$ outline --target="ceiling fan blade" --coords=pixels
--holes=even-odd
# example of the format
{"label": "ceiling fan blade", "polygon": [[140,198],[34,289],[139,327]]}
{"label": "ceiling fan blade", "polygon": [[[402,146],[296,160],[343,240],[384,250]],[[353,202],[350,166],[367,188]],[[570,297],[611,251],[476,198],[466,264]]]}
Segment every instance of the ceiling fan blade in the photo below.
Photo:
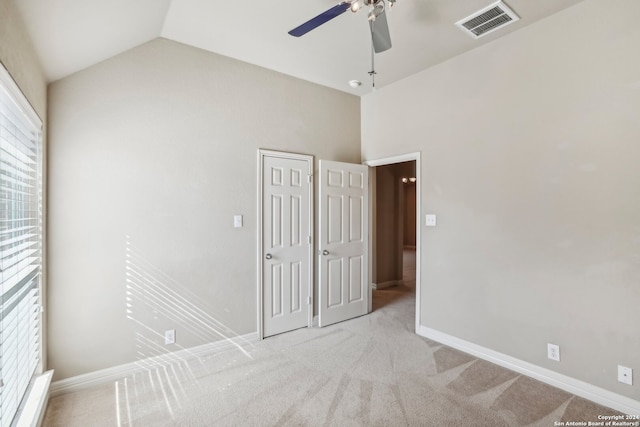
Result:
{"label": "ceiling fan blade", "polygon": [[392,46],[386,15],[386,11],[384,11],[379,15],[377,16],[375,20],[369,21],[372,37],[373,44],[375,53],[380,53],[385,51],[391,48]]}
{"label": "ceiling fan blade", "polygon": [[288,32],[291,36],[299,37],[303,35],[345,12],[350,8],[351,4],[348,2],[343,2],[331,8],[299,26]]}

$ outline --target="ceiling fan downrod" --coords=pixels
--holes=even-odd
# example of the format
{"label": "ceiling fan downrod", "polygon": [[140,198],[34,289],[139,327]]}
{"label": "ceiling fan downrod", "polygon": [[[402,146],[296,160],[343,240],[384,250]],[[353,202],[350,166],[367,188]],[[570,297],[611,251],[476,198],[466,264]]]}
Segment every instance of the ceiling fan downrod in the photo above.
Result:
{"label": "ceiling fan downrod", "polygon": [[371,55],[371,71],[368,72],[372,79],[372,89],[375,90],[375,76],[377,73],[375,70],[375,63],[374,61],[375,55],[373,43],[372,42]]}

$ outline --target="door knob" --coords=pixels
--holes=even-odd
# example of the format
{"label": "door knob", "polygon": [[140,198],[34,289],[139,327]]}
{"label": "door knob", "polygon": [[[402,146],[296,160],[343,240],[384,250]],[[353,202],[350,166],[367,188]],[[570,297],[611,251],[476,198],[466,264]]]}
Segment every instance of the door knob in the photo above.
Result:
{"label": "door knob", "polygon": [[329,255],[329,251],[325,249],[325,250],[322,251],[322,255],[326,256]]}
{"label": "door knob", "polygon": [[272,255],[269,253],[268,252],[265,256],[266,259],[268,260],[272,259]]}

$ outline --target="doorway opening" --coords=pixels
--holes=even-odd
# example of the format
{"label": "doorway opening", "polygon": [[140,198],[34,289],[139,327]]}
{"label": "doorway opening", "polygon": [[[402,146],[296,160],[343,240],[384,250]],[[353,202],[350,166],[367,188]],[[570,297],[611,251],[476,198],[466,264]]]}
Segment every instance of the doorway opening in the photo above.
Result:
{"label": "doorway opening", "polygon": [[[366,162],[372,169],[371,226],[371,254],[372,302],[371,311],[398,304],[411,306],[415,305],[415,330],[418,330],[420,315],[420,230],[419,224],[420,188],[420,162],[419,153]],[[412,317],[414,312],[408,312],[407,316]]]}

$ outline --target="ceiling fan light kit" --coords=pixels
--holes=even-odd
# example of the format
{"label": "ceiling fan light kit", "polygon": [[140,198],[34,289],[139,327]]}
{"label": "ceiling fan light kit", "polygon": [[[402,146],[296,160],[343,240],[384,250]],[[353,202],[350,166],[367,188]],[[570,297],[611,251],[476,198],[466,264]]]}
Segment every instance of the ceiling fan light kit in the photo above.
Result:
{"label": "ceiling fan light kit", "polygon": [[350,10],[354,13],[356,13],[364,4],[363,0],[353,0],[355,1],[351,2]]}

